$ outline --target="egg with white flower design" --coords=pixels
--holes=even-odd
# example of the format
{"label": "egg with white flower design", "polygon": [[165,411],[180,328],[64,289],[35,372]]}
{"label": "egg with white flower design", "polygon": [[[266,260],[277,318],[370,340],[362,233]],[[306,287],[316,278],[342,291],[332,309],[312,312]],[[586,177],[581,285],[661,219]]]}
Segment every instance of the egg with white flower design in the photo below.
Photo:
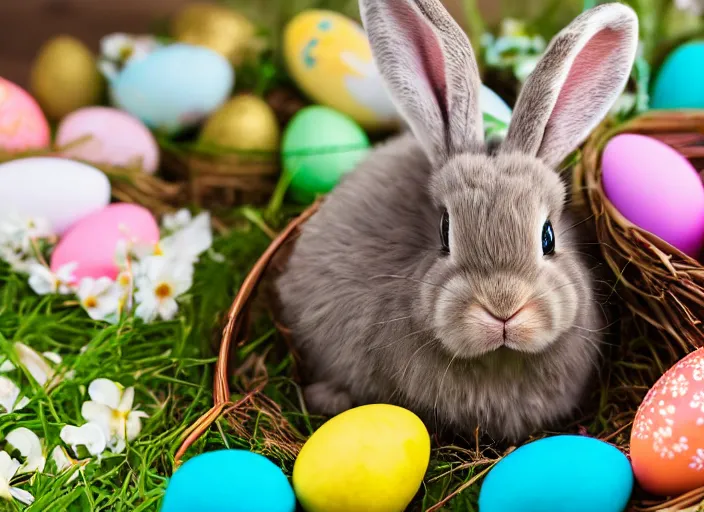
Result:
{"label": "egg with white flower design", "polygon": [[633,424],[631,436],[631,456],[634,473],[641,487],[654,494],[664,496],[675,495],[689,491],[704,485],[704,348],[700,348],[682,359],[666,372],[652,387],[639,407]]}

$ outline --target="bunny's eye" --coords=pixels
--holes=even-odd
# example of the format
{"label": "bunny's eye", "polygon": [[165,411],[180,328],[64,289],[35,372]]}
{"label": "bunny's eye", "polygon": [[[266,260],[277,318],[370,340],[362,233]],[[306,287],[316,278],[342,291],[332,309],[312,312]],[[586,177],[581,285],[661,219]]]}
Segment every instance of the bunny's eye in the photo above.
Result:
{"label": "bunny's eye", "polygon": [[442,248],[443,252],[449,253],[450,250],[449,245],[449,226],[450,222],[448,210],[445,210],[441,218],[440,228],[440,232]]}
{"label": "bunny's eye", "polygon": [[555,236],[554,232],[553,227],[549,220],[544,223],[542,234],[542,250],[544,255],[547,256],[552,255],[555,251]]}

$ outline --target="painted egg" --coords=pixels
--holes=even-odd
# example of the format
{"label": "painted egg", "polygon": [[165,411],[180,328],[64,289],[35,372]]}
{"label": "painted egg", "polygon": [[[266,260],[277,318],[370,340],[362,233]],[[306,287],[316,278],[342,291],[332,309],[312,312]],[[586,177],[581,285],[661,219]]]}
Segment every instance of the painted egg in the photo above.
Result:
{"label": "painted egg", "polygon": [[673,51],[666,59],[659,70],[653,85],[650,103],[651,109],[704,109],[704,58],[704,40],[686,42]]}
{"label": "painted egg", "polygon": [[77,280],[86,277],[100,278],[104,276],[114,279],[119,271],[116,259],[116,253],[119,241],[124,240],[140,243],[156,244],[159,240],[160,234],[158,225],[150,211],[139,205],[124,203],[115,203],[84,218],[77,223],[62,237],[52,253],[50,265],[52,270],[56,271],[63,266],[74,262],[78,264],[74,274]]}
{"label": "painted egg", "polygon": [[234,70],[226,58],[207,47],[178,43],[158,48],[141,59],[130,61],[111,83],[111,96],[114,104],[138,118],[151,128],[171,134],[200,123],[226,101],[234,85]]}
{"label": "painted egg", "polygon": [[0,212],[8,213],[13,211],[27,216],[44,218],[49,222],[56,233],[61,234],[81,219],[103,208],[110,202],[111,192],[110,182],[103,172],[89,165],[63,158],[45,157],[32,157],[13,160],[0,165]]}
{"label": "painted egg", "polygon": [[88,107],[74,112],[63,119],[58,128],[56,136],[56,145],[61,148],[67,147],[60,152],[64,156],[93,163],[124,167],[138,167],[149,173],[153,173],[157,170],[159,162],[159,148],[155,139],[150,130],[138,119],[123,111],[105,107]]}
{"label": "painted egg", "polygon": [[420,419],[408,410],[391,405],[375,404],[351,409],[329,420],[313,434],[303,447],[295,463],[293,473],[293,486],[300,503],[307,512],[397,512],[405,510],[420,487],[429,462],[430,452],[430,439],[426,428]]}
{"label": "painted egg", "polygon": [[620,134],[611,139],[605,147],[602,158],[603,185],[606,195],[619,212],[632,223],[654,234],[685,253],[696,258],[704,246],[704,186],[698,174],[686,158],[666,144],[646,136],[635,134]]}
{"label": "painted egg", "polygon": [[681,494],[704,485],[704,347],[689,354],[664,373],[649,391],[638,409],[632,428],[630,449],[633,468],[638,483],[646,490],[654,494],[665,496]]}
{"label": "painted egg", "polygon": [[290,122],[284,134],[282,144],[284,172],[290,177],[289,194],[294,201],[305,204],[314,201],[317,196],[330,192],[344,175],[352,170],[369,153],[370,143],[365,131],[350,118],[332,109],[321,106],[310,106],[299,111]]}
{"label": "painted egg", "polygon": [[590,437],[570,435],[562,435],[546,438],[523,445],[499,461],[486,477],[480,490],[479,507],[480,512],[504,512],[513,511],[552,512],[568,510],[572,512],[622,512],[626,509],[633,487],[633,473],[627,457],[612,445]]}
{"label": "painted egg", "polygon": [[401,121],[374,62],[367,37],[361,25],[339,13],[325,10],[306,10],[294,17],[285,28],[283,46],[284,55],[289,72],[301,90],[318,103],[336,109],[352,118],[366,129],[386,129],[395,127]]}
{"label": "painted egg", "polygon": [[202,454],[186,461],[171,477],[167,487],[160,512],[294,512],[296,504],[295,496],[287,478],[276,465],[264,456],[241,450],[220,450]]}
{"label": "painted egg", "polygon": [[0,150],[12,151],[21,151],[46,148],[50,143],[50,130],[48,122],[36,101],[23,89],[11,82],[0,77]]}
{"label": "painted egg", "polygon": [[480,90],[479,99],[480,103],[480,107],[484,115],[486,121],[487,118],[493,118],[506,125],[509,125],[512,115],[512,110],[499,95],[489,88],[482,84]]}

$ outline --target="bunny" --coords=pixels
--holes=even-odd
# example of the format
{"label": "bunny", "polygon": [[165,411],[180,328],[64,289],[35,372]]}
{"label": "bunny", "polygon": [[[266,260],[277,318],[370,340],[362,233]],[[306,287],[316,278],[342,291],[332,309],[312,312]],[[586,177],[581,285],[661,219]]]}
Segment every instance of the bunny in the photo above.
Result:
{"label": "bunny", "polygon": [[582,13],[555,37],[522,88],[505,139],[488,147],[484,141],[479,100],[480,80],[472,49],[465,34],[437,0],[360,0],[361,11],[375,60],[392,99],[411,130],[381,144],[325,198],[318,212],[305,224],[282,274],[276,281],[282,320],[289,328],[310,381],[303,393],[310,411],[330,416],[366,403],[389,403],[408,408],[428,424],[457,433],[472,433],[477,427],[496,440],[517,441],[573,415],[598,362],[605,318],[595,297],[596,281],[579,250],[578,222],[567,207],[567,187],[558,174],[559,167],[605,116],[626,85],[638,44],[638,20],[632,9],[622,4],[603,4]]}

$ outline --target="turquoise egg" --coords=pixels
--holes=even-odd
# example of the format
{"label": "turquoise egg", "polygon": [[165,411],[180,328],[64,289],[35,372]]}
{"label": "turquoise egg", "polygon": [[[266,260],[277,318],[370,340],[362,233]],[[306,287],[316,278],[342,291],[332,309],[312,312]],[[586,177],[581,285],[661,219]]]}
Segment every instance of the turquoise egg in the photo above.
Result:
{"label": "turquoise egg", "polygon": [[480,491],[478,512],[623,512],[626,508],[632,491],[634,478],[629,460],[614,446],[590,437],[567,435],[561,435],[534,441],[520,447],[500,461],[487,475]]}
{"label": "turquoise egg", "polygon": [[651,109],[704,109],[704,41],[700,40],[686,43],[678,47],[666,58],[661,67],[654,82],[650,102]]}
{"label": "turquoise egg", "polygon": [[294,493],[288,480],[279,467],[263,456],[243,450],[219,450],[198,455],[184,463],[173,475],[169,481],[160,512],[294,512],[296,504]]}
{"label": "turquoise egg", "polygon": [[115,105],[140,119],[150,128],[171,134],[200,123],[227,100],[234,86],[235,74],[231,65],[223,56],[208,48],[181,43],[165,46],[153,51],[143,58],[131,61],[110,83],[111,99]]}

